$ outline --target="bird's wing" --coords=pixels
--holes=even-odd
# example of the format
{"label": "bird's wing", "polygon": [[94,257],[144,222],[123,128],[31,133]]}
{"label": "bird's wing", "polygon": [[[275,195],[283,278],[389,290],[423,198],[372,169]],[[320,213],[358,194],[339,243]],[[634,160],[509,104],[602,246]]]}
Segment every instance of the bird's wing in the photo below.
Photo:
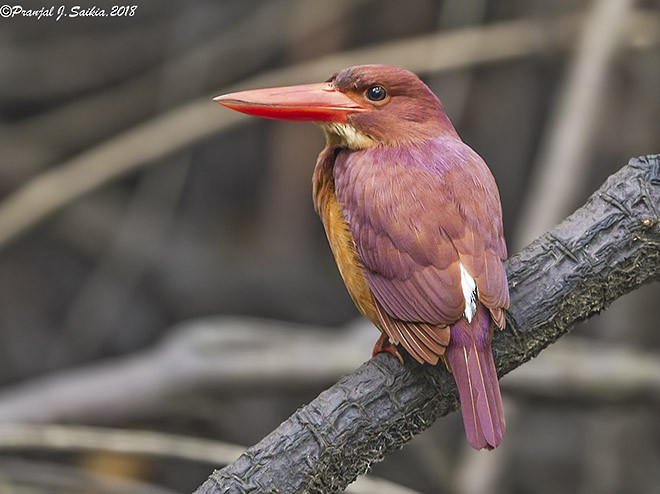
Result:
{"label": "bird's wing", "polygon": [[427,328],[447,326],[457,321],[465,311],[465,299],[461,283],[461,265],[476,282],[479,300],[490,309],[498,326],[504,323],[502,308],[508,307],[508,289],[502,261],[507,256],[503,237],[499,198],[494,180],[485,164],[470,148],[461,143],[461,152],[449,166],[435,158],[445,154],[442,149],[432,149],[426,153],[420,151],[392,153],[378,148],[338,155],[334,172],[337,197],[341,203],[371,290],[383,313],[383,326],[396,326],[388,334],[402,330],[400,322],[418,338],[429,336]]}

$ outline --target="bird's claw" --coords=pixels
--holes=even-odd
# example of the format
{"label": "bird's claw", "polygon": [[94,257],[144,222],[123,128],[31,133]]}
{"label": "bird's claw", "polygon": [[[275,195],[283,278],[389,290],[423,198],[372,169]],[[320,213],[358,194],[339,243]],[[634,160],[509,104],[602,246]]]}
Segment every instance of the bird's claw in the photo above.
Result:
{"label": "bird's claw", "polygon": [[383,332],[375,344],[372,351],[372,358],[381,353],[388,353],[392,355],[398,359],[402,365],[404,361],[401,355],[396,346],[391,343],[388,336]]}

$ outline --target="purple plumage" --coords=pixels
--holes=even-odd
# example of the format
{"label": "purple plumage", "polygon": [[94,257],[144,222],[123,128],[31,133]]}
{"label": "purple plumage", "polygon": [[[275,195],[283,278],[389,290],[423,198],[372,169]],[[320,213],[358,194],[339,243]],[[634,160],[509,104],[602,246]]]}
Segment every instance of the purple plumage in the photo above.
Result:
{"label": "purple plumage", "polygon": [[466,435],[472,446],[477,449],[486,448],[491,449],[499,446],[506,427],[501,396],[490,343],[491,337],[491,318],[483,305],[479,304],[475,315],[470,324],[464,317],[451,326],[451,341],[445,355],[450,364],[459,392]]}
{"label": "purple plumage", "polygon": [[503,262],[506,258],[499,194],[494,180],[483,159],[460,139],[444,110],[441,102],[417,76],[401,68],[384,65],[364,65],[343,69],[324,83],[238,92],[215,98],[220,104],[246,113],[272,118],[319,121],[325,132],[327,145],[319,156],[314,173],[314,202],[322,221],[341,274],[358,309],[383,332],[374,351],[385,351],[388,339],[401,346],[420,363],[437,364],[442,357],[453,370],[460,395],[468,438],[475,448],[493,448],[499,444],[505,428],[500,394],[490,344],[492,322],[501,329],[505,326],[504,310],[509,306],[509,293]]}
{"label": "purple plumage", "polygon": [[354,152],[339,151],[333,166],[336,191],[378,309],[378,326],[397,344],[401,344],[417,361],[435,364],[444,353],[458,386],[468,438],[475,448],[494,448],[500,443],[505,427],[501,398],[490,345],[492,322],[502,328],[509,295],[503,261],[507,255],[503,237],[499,199],[492,175],[481,158],[456,136],[444,136],[411,146],[370,148]]}

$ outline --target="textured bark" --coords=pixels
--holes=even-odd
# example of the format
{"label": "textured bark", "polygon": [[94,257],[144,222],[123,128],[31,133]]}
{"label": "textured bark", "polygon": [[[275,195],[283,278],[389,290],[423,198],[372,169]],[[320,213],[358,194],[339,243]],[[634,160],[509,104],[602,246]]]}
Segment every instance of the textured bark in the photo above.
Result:
{"label": "textured bark", "polygon": [[[511,305],[505,330],[495,335],[493,345],[498,372],[501,376],[529,360],[580,322],[603,310],[615,299],[646,283],[660,279],[660,155],[636,158],[614,175],[578,210],[561,224],[509,259],[507,269],[511,293]],[[404,366],[388,355],[379,355],[345,377],[310,403],[299,410],[259,443],[246,451],[236,462],[216,472],[197,490],[197,494],[242,493],[327,493],[340,491],[387,453],[399,448],[436,419],[458,408],[457,392],[452,377],[443,366],[421,366],[409,360]]]}

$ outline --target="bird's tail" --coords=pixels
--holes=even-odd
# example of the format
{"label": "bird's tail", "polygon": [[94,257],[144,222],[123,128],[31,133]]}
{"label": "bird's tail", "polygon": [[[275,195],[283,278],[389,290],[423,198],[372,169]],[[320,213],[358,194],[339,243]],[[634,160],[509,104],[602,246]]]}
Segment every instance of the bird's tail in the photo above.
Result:
{"label": "bird's tail", "polygon": [[491,319],[488,311],[483,305],[479,306],[471,322],[463,318],[451,326],[451,339],[445,355],[449,363],[458,388],[466,434],[471,445],[476,449],[493,449],[499,445],[506,428],[500,391],[491,348]]}

